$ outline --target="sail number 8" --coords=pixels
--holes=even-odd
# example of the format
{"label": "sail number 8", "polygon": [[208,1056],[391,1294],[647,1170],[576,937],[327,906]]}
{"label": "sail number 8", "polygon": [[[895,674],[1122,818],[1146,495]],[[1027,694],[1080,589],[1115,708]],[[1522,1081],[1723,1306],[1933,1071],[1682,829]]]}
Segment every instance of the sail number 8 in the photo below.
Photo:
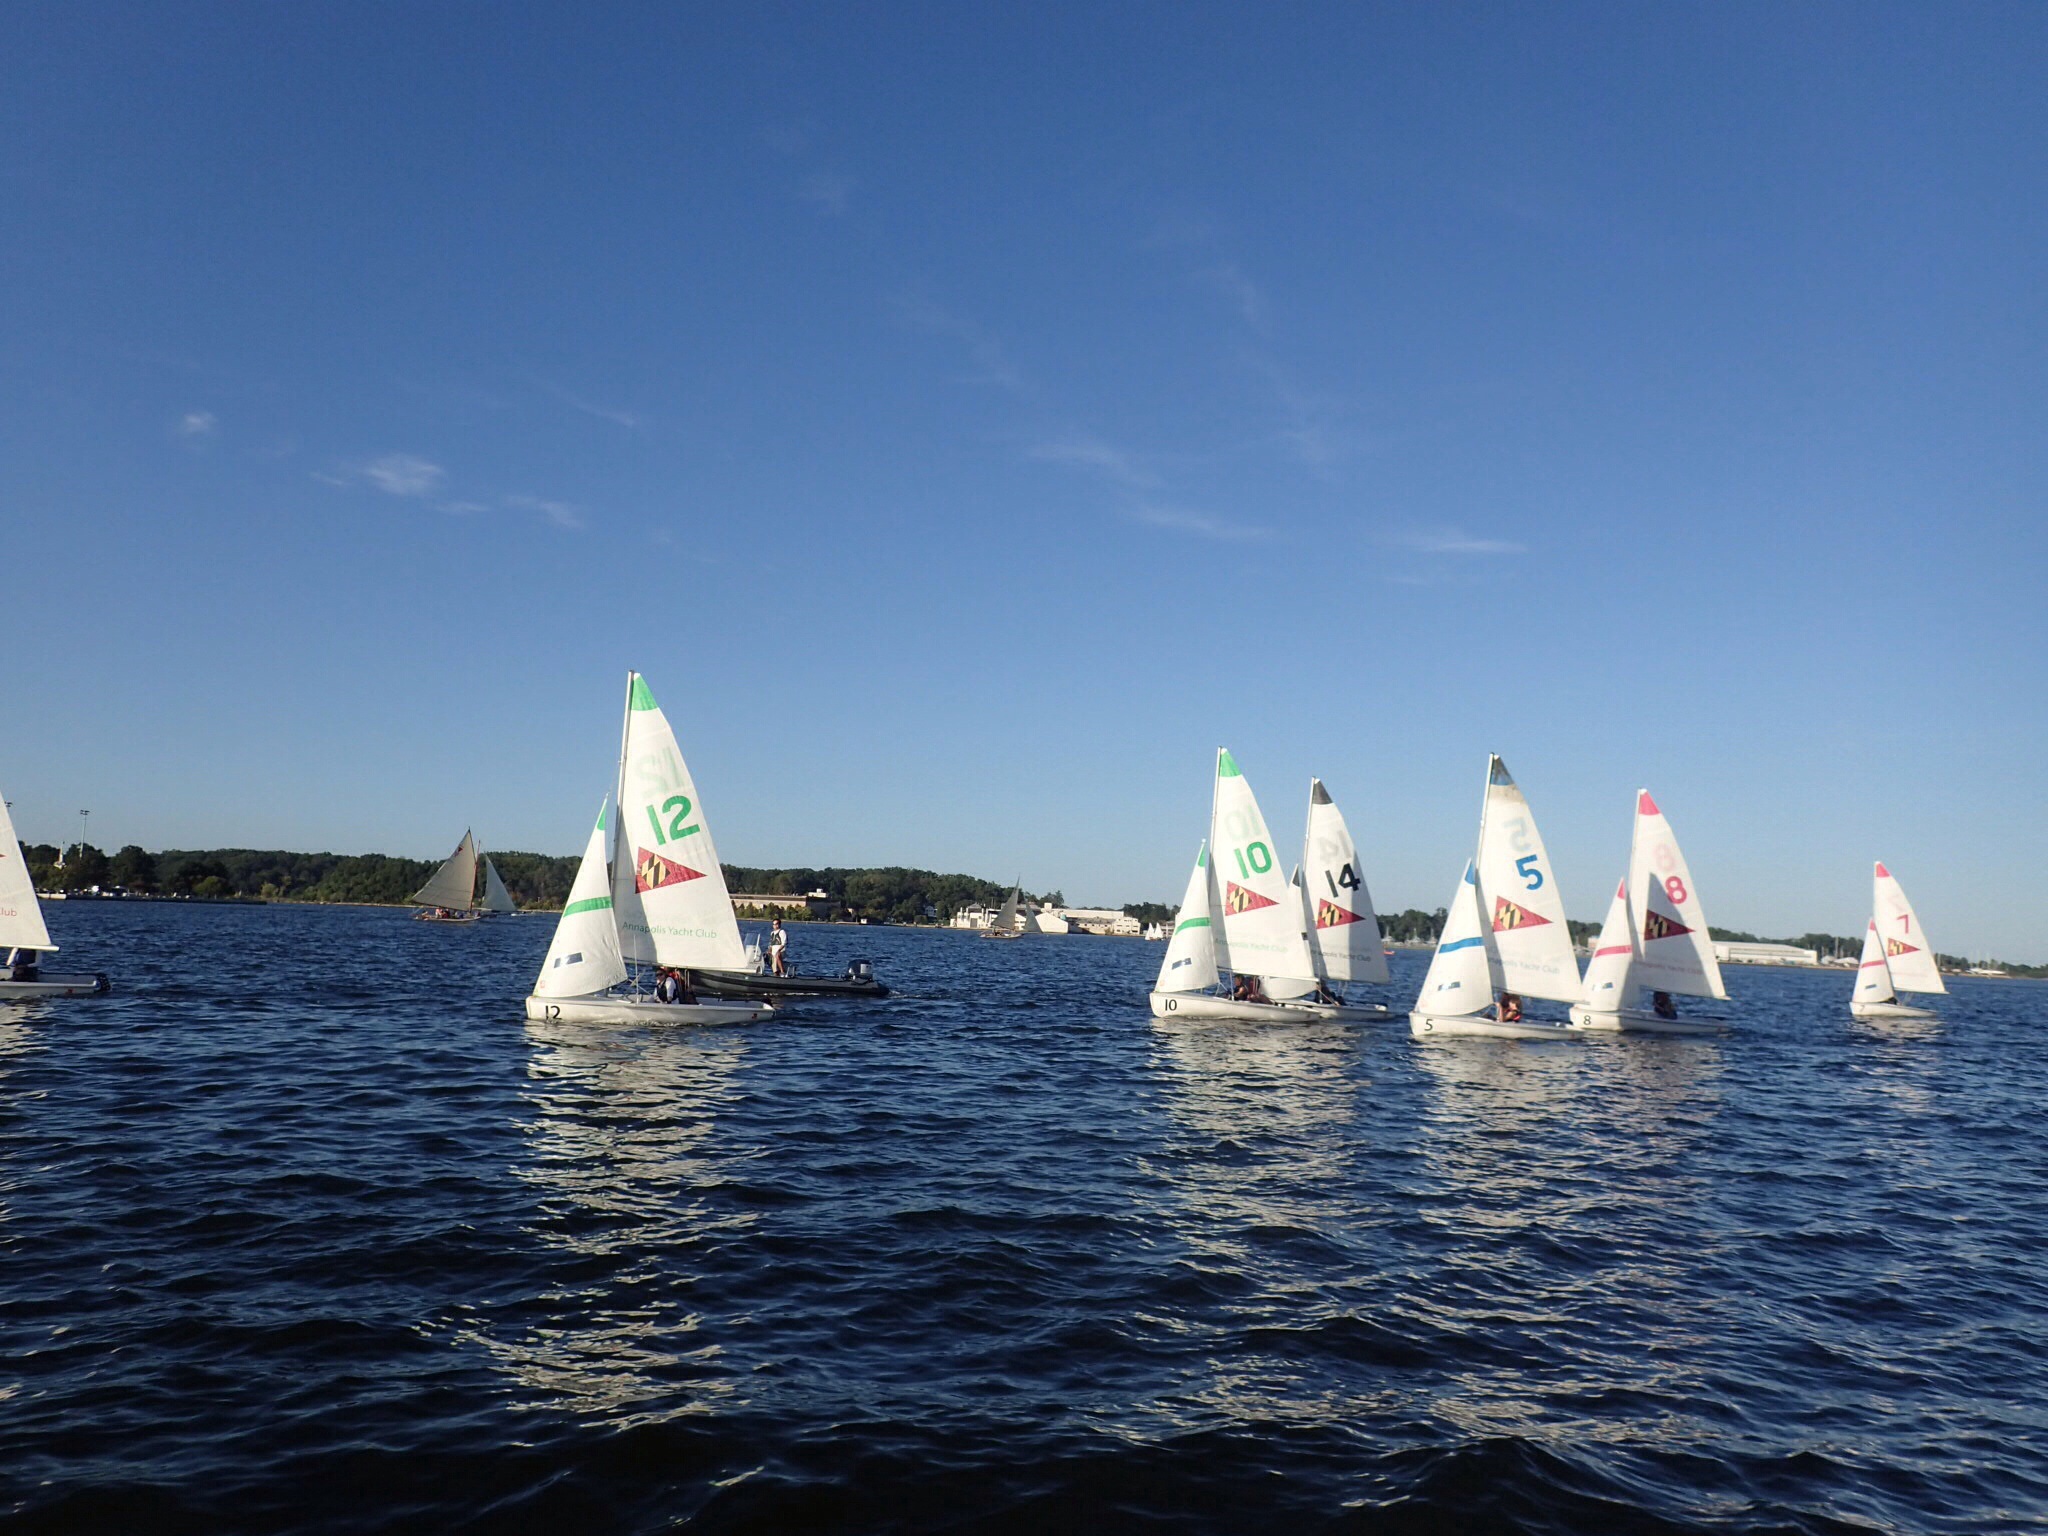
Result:
{"label": "sail number 8", "polygon": [[1243,848],[1232,849],[1242,878],[1247,878],[1251,875],[1266,873],[1273,868],[1272,852],[1264,842],[1255,841]]}
{"label": "sail number 8", "polygon": [[[698,824],[685,825],[693,804],[688,797],[679,794],[670,797],[661,804],[659,814],[652,804],[645,807],[657,845],[666,845],[669,841],[697,833],[702,829]],[[668,813],[669,819],[665,833],[661,813]]]}

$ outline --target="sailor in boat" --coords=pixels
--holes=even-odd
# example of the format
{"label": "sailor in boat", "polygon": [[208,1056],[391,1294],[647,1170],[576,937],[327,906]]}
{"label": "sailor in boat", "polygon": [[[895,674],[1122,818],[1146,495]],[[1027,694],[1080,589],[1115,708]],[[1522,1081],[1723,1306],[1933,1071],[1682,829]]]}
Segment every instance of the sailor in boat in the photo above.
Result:
{"label": "sailor in boat", "polygon": [[1326,980],[1319,979],[1312,997],[1313,1001],[1319,1004],[1333,1006],[1345,1006],[1344,999],[1337,995]]}
{"label": "sailor in boat", "polygon": [[8,979],[15,982],[37,982],[40,978],[40,951],[32,948],[17,948],[10,949],[8,957]]}
{"label": "sailor in boat", "polygon": [[697,1001],[688,979],[679,969],[671,967],[659,967],[654,994],[657,1001],[670,1004],[693,1004]]}
{"label": "sailor in boat", "polygon": [[771,970],[774,975],[786,977],[790,974],[787,963],[788,938],[780,919],[772,919],[769,940],[769,957]]}
{"label": "sailor in boat", "polygon": [[1243,973],[1237,973],[1234,977],[1232,997],[1234,1001],[1253,1003],[1267,1003],[1271,1000],[1265,995],[1259,977]]}
{"label": "sailor in boat", "polygon": [[1504,990],[1499,996],[1496,1012],[1499,1022],[1520,1022],[1523,1018],[1523,1005],[1518,995]]}
{"label": "sailor in boat", "polygon": [[1655,1016],[1661,1019],[1674,1020],[1678,1018],[1678,1010],[1674,999],[1671,994],[1663,991],[1654,991],[1652,995],[1652,1006]]}

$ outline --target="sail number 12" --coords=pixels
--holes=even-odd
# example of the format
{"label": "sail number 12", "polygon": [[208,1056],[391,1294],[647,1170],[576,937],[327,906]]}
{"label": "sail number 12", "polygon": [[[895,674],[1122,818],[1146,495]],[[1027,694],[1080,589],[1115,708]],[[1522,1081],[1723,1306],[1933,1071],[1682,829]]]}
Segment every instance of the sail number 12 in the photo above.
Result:
{"label": "sail number 12", "polygon": [[[689,797],[679,794],[670,797],[661,804],[659,812],[651,803],[645,807],[657,845],[666,845],[669,841],[697,833],[702,829],[699,824],[684,825],[693,807]],[[661,813],[668,813],[669,819],[665,833]]]}

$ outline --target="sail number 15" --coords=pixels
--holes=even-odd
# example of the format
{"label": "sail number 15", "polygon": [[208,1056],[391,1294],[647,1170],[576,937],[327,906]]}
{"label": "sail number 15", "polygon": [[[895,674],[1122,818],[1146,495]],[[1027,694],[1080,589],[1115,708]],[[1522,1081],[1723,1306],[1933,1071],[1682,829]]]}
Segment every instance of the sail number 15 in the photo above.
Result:
{"label": "sail number 15", "polygon": [[[659,811],[651,804],[645,807],[657,845],[666,845],[669,841],[697,833],[702,829],[699,824],[684,825],[693,807],[689,797],[679,794],[670,797],[661,804]],[[665,832],[661,813],[667,813],[669,818]]]}

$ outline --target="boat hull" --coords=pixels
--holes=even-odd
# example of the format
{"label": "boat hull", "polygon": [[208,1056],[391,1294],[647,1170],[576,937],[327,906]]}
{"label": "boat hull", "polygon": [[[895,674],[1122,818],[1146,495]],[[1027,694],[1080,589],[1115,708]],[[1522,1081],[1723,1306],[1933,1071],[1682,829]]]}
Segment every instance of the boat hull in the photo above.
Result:
{"label": "boat hull", "polygon": [[13,981],[0,978],[0,1000],[26,1001],[43,998],[100,995],[110,991],[110,979],[103,973],[88,974],[46,975],[35,981]]}
{"label": "boat hull", "polygon": [[700,971],[687,972],[691,987],[702,996],[721,998],[837,997],[884,998],[890,995],[890,989],[879,981],[850,979],[842,977],[780,976],[767,973]]}
{"label": "boat hull", "polygon": [[468,924],[480,921],[484,914],[477,912],[443,915],[424,911],[415,915],[415,921],[448,924]]}
{"label": "boat hull", "polygon": [[525,1016],[532,1021],[586,1024],[658,1025],[727,1025],[747,1023],[769,1018],[773,1011],[766,1003],[664,1003],[649,999],[624,998],[599,994],[580,997],[552,998],[530,994],[525,1003]]}
{"label": "boat hull", "polygon": [[1148,995],[1153,1017],[1272,1023],[1296,1023],[1328,1020],[1338,1017],[1339,1010],[1325,1005],[1245,1002],[1201,993],[1163,993],[1155,991]]}
{"label": "boat hull", "polygon": [[1468,1015],[1437,1014],[1418,1010],[1410,1013],[1411,1034],[1417,1037],[1484,1037],[1529,1040],[1565,1039],[1575,1038],[1580,1033],[1566,1024],[1532,1020],[1506,1022],[1476,1014]]}
{"label": "boat hull", "polygon": [[1896,1002],[1851,1002],[1850,1009],[1852,1016],[1859,1019],[1934,1019],[1941,1016],[1934,1010]]}
{"label": "boat hull", "polygon": [[1726,1028],[1725,1021],[1701,1017],[1670,1019],[1640,1010],[1603,1011],[1574,1004],[1569,1013],[1571,1027],[1590,1032],[1656,1034],[1678,1036],[1698,1036],[1722,1033]]}

